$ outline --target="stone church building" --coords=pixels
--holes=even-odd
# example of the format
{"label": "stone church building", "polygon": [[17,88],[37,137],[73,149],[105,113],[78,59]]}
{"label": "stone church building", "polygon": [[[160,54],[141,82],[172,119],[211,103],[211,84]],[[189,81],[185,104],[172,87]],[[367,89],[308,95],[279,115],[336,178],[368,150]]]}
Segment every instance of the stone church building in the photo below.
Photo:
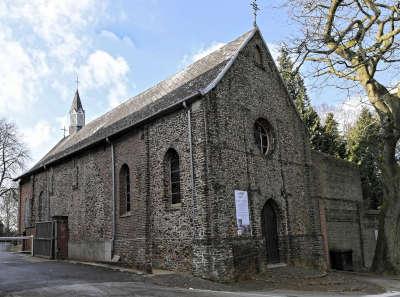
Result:
{"label": "stone church building", "polygon": [[[354,165],[311,150],[306,129],[297,112],[258,28],[255,28],[174,75],[85,125],[85,112],[77,90],[71,107],[69,136],[63,138],[31,169],[18,178],[20,187],[19,232],[34,234],[37,223],[62,217],[67,224],[67,258],[95,261],[117,261],[148,271],[154,268],[185,271],[207,278],[222,280],[233,279],[240,275],[262,271],[272,264],[302,265],[325,269],[336,254],[347,255],[344,262],[356,269],[370,266],[375,244],[375,214],[364,211],[359,172]],[[57,248],[53,256],[60,252]]]}

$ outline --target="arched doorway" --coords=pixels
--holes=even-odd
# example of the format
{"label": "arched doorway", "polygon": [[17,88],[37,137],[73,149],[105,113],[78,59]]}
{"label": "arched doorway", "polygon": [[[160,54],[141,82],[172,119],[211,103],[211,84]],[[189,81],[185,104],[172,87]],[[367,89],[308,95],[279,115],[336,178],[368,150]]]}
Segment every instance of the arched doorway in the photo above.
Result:
{"label": "arched doorway", "polygon": [[266,244],[267,262],[270,264],[275,264],[280,262],[279,251],[278,225],[278,222],[275,203],[271,199],[266,202],[263,208],[262,214],[263,234],[265,237]]}

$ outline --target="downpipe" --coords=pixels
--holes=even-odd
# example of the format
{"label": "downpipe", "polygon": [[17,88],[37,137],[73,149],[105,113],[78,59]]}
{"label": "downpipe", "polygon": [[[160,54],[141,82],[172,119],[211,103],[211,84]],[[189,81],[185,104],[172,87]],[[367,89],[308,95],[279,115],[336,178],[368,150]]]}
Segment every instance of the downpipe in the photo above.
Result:
{"label": "downpipe", "polygon": [[191,183],[192,203],[192,212],[193,234],[193,240],[195,240],[197,236],[197,228],[195,222],[195,218],[197,214],[197,204],[195,186],[194,167],[193,148],[192,135],[191,114],[191,108],[188,107],[186,101],[183,102],[183,106],[187,111],[187,118],[188,124],[187,122],[188,130],[188,140],[189,144],[190,164]]}
{"label": "downpipe", "polygon": [[111,261],[114,255],[115,243],[116,226],[115,211],[116,200],[115,202],[115,199],[116,195],[115,194],[115,160],[114,145],[110,140],[109,138],[106,138],[106,142],[110,144],[111,152],[112,182],[112,228],[111,249]]}

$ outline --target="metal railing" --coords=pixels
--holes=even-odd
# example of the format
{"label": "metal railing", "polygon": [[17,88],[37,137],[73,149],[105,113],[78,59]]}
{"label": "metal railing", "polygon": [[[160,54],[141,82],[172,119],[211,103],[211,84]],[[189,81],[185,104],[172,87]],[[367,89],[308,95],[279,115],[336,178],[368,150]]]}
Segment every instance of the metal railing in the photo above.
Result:
{"label": "metal railing", "polygon": [[25,236],[5,237],[0,237],[0,251],[4,249],[5,250],[14,244],[19,242],[23,243],[26,240],[30,242],[30,246],[31,248],[30,250],[32,257],[34,253],[34,247],[33,249],[34,243],[34,236],[32,235],[30,236]]}
{"label": "metal railing", "polygon": [[54,233],[54,221],[48,221],[46,222],[40,222],[36,223],[36,234],[34,238],[34,250],[33,255],[36,256],[51,258],[53,257]]}

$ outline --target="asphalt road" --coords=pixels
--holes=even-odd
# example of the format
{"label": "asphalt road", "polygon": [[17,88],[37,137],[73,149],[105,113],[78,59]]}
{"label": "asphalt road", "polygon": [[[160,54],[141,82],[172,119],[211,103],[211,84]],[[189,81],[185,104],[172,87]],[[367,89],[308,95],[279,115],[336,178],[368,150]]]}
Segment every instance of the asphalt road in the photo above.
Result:
{"label": "asphalt road", "polygon": [[[151,278],[131,273],[114,271],[100,267],[39,259],[24,255],[0,252],[0,296],[19,296],[23,297],[32,296],[56,296],[60,297],[67,296],[120,296],[155,297],[170,297],[174,296],[183,297],[189,296],[200,297],[224,297],[228,296],[239,297],[259,297],[263,296],[274,297],[292,297],[323,296],[327,297],[346,296],[363,296],[358,294],[343,294],[287,292],[232,292],[184,289],[164,287],[157,286],[151,283]],[[387,293],[379,296],[387,296],[400,297],[400,293]]]}

